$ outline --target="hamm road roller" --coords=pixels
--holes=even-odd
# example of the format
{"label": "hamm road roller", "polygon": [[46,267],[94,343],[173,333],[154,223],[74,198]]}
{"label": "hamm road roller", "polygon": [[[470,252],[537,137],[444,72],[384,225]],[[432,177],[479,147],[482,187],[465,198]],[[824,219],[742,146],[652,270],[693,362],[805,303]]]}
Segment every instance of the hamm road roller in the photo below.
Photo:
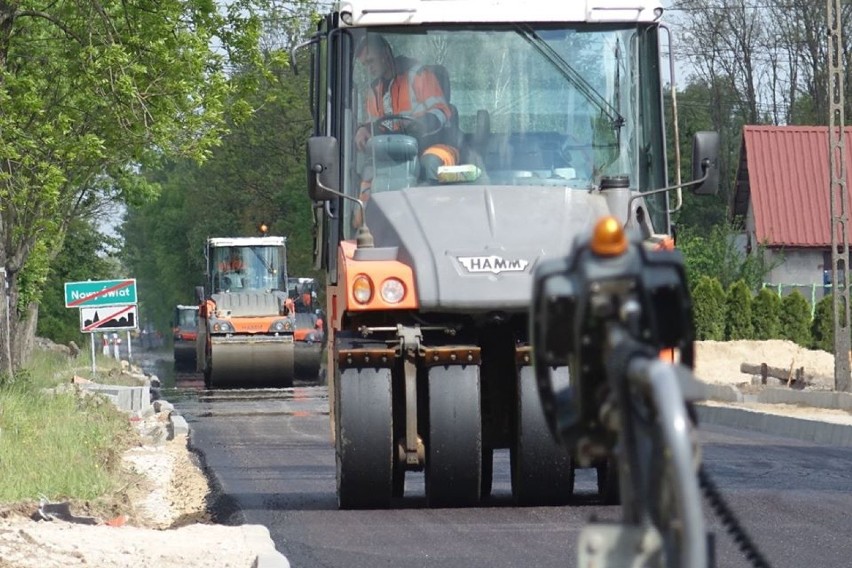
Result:
{"label": "hamm road roller", "polygon": [[195,289],[199,302],[199,330],[197,342],[197,370],[203,374],[207,388],[291,387],[294,379],[294,305],[288,294],[286,259],[286,238],[273,236],[234,238],[208,238],[205,250],[207,286]]}
{"label": "hamm road roller", "polygon": [[[615,463],[576,459],[585,453],[557,444],[546,423],[533,369],[528,314],[532,296],[532,272],[544,259],[565,257],[576,235],[588,232],[598,218],[611,215],[650,247],[670,244],[670,212],[680,206],[681,188],[692,185],[698,194],[716,191],[718,134],[698,133],[693,150],[693,183],[669,185],[661,57],[663,5],[655,0],[506,1],[502,0],[349,0],[335,3],[310,40],[314,131],[307,144],[308,194],[314,203],[316,267],[326,271],[329,399],[337,465],[337,494],[340,508],[392,507],[406,492],[406,474],[424,472],[426,501],[431,506],[472,506],[491,495],[494,450],[510,452],[512,496],[520,505],[565,503],[572,495],[575,467],[596,467],[601,488],[611,487]],[[567,364],[545,370],[557,386],[571,385]]]}

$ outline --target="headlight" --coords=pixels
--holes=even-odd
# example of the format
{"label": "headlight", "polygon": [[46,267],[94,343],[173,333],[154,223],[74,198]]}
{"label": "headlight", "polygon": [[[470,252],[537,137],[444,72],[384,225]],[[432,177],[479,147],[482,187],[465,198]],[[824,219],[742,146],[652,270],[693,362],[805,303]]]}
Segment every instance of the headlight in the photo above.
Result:
{"label": "headlight", "polygon": [[220,332],[228,332],[232,331],[232,328],[228,322],[223,321],[214,323],[213,327],[213,331]]}
{"label": "headlight", "polygon": [[405,286],[398,278],[389,278],[383,282],[380,290],[381,296],[385,302],[392,304],[398,303],[405,297]]}
{"label": "headlight", "polygon": [[353,295],[356,301],[362,304],[367,304],[372,299],[373,291],[373,287],[369,278],[365,275],[361,274],[356,277],[353,283]]}
{"label": "headlight", "polygon": [[277,320],[271,325],[270,330],[272,332],[278,332],[289,331],[293,328],[291,321],[288,319],[281,320]]}

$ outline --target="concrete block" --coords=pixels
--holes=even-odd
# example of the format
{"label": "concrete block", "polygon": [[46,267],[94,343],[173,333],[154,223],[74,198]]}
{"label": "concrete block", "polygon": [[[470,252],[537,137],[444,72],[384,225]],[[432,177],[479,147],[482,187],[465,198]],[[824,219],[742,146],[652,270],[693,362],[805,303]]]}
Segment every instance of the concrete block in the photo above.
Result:
{"label": "concrete block", "polygon": [[79,385],[81,388],[87,391],[100,394],[110,399],[119,409],[129,412],[143,412],[150,407],[150,391],[148,387],[143,386],[106,385],[95,383]]}
{"label": "concrete block", "polygon": [[251,524],[240,526],[243,536],[250,549],[255,550],[257,554],[251,568],[290,568],[289,562],[285,556],[276,550],[274,543],[271,538],[268,528],[262,525]]}
{"label": "concrete block", "polygon": [[184,417],[173,412],[169,416],[168,439],[171,440],[178,436],[189,434],[189,427]]}
{"label": "concrete block", "polygon": [[157,400],[152,403],[153,404],[153,408],[156,413],[165,412],[170,412],[174,411],[174,405],[165,400]]}
{"label": "concrete block", "polygon": [[710,400],[722,402],[742,402],[743,396],[740,390],[733,385],[711,384],[702,384],[707,399]]}

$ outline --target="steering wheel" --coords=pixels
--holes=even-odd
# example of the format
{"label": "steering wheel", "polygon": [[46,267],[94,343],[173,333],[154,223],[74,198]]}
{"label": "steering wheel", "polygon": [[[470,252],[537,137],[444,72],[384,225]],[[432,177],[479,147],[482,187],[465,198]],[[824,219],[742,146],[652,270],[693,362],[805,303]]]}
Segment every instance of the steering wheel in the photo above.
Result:
{"label": "steering wheel", "polygon": [[[390,127],[383,124],[390,121],[401,121],[418,125],[422,128],[422,123],[415,117],[409,115],[393,114],[388,114],[378,118],[371,123],[371,132],[378,132],[389,133],[395,131]],[[418,132],[416,136],[421,137],[430,136],[438,133],[443,129],[443,125],[439,124],[438,128],[424,132]],[[402,125],[401,132],[405,134],[415,135],[407,131],[410,126]]]}

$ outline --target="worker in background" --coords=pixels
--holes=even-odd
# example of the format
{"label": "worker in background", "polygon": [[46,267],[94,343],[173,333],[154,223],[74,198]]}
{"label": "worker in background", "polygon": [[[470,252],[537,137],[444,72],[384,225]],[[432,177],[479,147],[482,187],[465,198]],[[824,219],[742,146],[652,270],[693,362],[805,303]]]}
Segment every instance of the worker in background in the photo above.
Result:
{"label": "worker in background", "polygon": [[244,266],[239,250],[235,249],[231,249],[228,258],[219,263],[219,272],[240,272],[243,270]]}
{"label": "worker in background", "polygon": [[[451,110],[439,81],[433,72],[412,59],[404,56],[395,57],[391,47],[381,35],[369,34],[356,46],[355,57],[364,66],[371,79],[369,90],[365,94],[366,113],[372,122],[359,125],[354,141],[358,151],[365,151],[368,141],[374,134],[374,121],[386,115],[401,115],[411,117],[412,120],[390,120],[381,126],[389,130],[407,133],[420,139],[438,134],[451,119]],[[437,143],[429,146],[421,153],[420,160],[421,168],[426,179],[436,180],[438,167],[444,165],[450,166],[458,164],[458,149],[446,144]],[[361,181],[362,200],[368,199],[371,178],[368,172]],[[355,225],[360,226],[360,218]]]}

